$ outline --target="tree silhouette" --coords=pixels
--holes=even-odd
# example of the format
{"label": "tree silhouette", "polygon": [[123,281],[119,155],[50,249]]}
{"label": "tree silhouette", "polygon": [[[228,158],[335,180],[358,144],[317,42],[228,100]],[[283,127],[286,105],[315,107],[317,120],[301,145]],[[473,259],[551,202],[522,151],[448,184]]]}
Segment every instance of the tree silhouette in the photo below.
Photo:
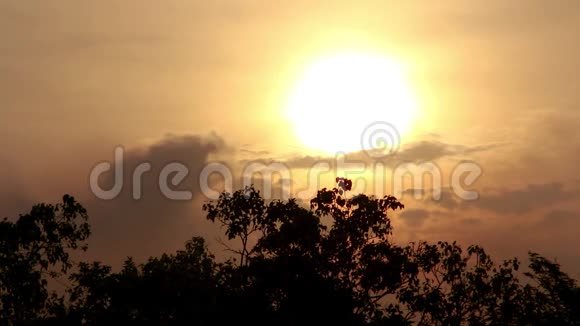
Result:
{"label": "tree silhouette", "polygon": [[110,323],[116,321],[129,321],[134,320],[158,323],[169,320],[196,321],[200,324],[210,323],[209,315],[216,306],[215,301],[217,274],[213,256],[208,252],[203,238],[194,238],[187,242],[184,249],[172,255],[165,254],[158,258],[151,258],[141,266],[137,266],[130,257],[126,260],[120,273],[112,273],[111,268],[100,263],[81,263],[78,270],[69,277],[76,285],[69,291],[70,299],[70,308],[69,319],[94,324]]}
{"label": "tree silhouette", "polygon": [[78,249],[87,250],[84,242],[90,234],[90,228],[87,222],[88,217],[85,209],[70,196],[66,195],[58,205],[40,204],[33,207],[30,213],[20,216],[16,222],[12,222],[5,218],[0,224],[0,319],[5,320],[24,320],[35,319],[47,314],[51,304],[56,297],[56,293],[50,297],[47,288],[47,279],[56,277],[67,272],[72,265],[69,251]]}
{"label": "tree silhouette", "polygon": [[[226,324],[281,325],[337,324],[342,325],[580,325],[580,289],[575,280],[562,272],[559,265],[535,253],[529,253],[529,271],[520,273],[520,261],[514,258],[496,264],[480,246],[471,246],[464,250],[457,243],[441,242],[431,244],[423,241],[402,246],[393,242],[390,213],[405,207],[393,196],[378,197],[361,194],[351,196],[351,180],[337,178],[337,187],[320,189],[308,207],[302,207],[296,199],[266,202],[253,186],[230,194],[224,193],[217,200],[203,205],[208,219],[221,224],[229,240],[239,240],[239,246],[226,248],[235,254],[225,262],[218,262],[208,250],[203,238],[194,237],[178,252],[151,258],[140,265],[128,258],[119,273],[99,262],[82,262],[72,268],[67,252],[86,239],[89,230],[84,209],[67,195],[58,206],[39,204],[15,223],[4,220],[0,226],[2,238],[1,270],[2,321],[18,322],[36,319],[50,319],[64,322],[96,325],[114,322],[145,322],[157,324],[186,323],[192,325]],[[56,266],[58,273],[67,273],[72,285],[64,295],[49,297],[44,276],[54,276]]]}

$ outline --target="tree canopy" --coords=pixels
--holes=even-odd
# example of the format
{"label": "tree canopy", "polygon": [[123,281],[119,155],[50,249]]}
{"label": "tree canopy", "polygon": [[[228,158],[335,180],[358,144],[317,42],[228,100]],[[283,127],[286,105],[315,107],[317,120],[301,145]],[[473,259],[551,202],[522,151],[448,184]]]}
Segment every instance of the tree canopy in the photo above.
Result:
{"label": "tree canopy", "polygon": [[[204,238],[194,237],[175,253],[150,258],[140,265],[128,258],[119,272],[100,262],[83,262],[73,265],[69,258],[70,252],[82,248],[90,232],[85,209],[70,196],[64,196],[62,203],[55,205],[40,204],[14,222],[5,219],[0,224],[0,319],[8,324],[44,320],[95,325],[114,322],[186,323],[192,325],[217,325],[231,323],[261,325],[506,325],[580,325],[580,288],[575,280],[562,272],[558,264],[535,253],[530,253],[527,271],[520,270],[521,261],[515,258],[499,262],[493,261],[483,248],[475,245],[464,248],[454,242],[396,244],[392,240],[391,212],[405,208],[394,196],[377,197],[360,194],[352,196],[350,180],[337,178],[337,187],[320,189],[307,208],[295,199],[266,201],[254,187],[222,194],[218,200],[207,202],[203,207],[208,219],[221,225],[227,238],[240,244],[226,248],[233,253],[227,261],[217,261],[209,251]],[[72,285],[63,293],[50,293],[47,279],[65,275]]]}

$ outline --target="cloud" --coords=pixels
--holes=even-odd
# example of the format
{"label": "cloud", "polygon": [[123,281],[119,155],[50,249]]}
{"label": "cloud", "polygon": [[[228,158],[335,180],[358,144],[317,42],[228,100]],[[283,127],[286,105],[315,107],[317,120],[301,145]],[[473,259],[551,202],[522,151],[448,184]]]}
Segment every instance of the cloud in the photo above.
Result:
{"label": "cloud", "polygon": [[386,162],[391,162],[396,164],[398,162],[407,162],[405,161],[417,162],[432,161],[440,159],[444,157],[457,156],[462,156],[479,152],[487,151],[498,147],[501,144],[489,144],[473,146],[469,146],[450,144],[438,141],[421,141],[410,145],[406,148],[392,156],[387,157]]}
{"label": "cloud", "polygon": [[[186,240],[195,235],[202,235],[211,240],[218,227],[205,220],[201,210],[202,198],[199,186],[199,175],[210,155],[219,151],[225,146],[222,139],[212,134],[208,137],[194,136],[170,136],[159,142],[145,148],[127,151],[125,155],[125,164],[124,187],[119,196],[111,200],[103,200],[95,197],[85,204],[90,214],[93,233],[90,240],[89,254],[96,259],[118,264],[128,255],[141,259],[154,255],[172,251],[181,246]],[[170,200],[161,192],[159,180],[160,172],[168,164],[177,162],[185,165],[190,172],[178,186],[169,185],[172,190],[191,191],[192,200]],[[140,163],[151,163],[152,170],[143,175],[141,189],[143,197],[139,200],[133,199],[132,172]],[[113,176],[112,173],[103,177],[102,188],[113,183]]]}
{"label": "cloud", "polygon": [[[387,166],[391,167],[395,167],[403,163],[411,162],[418,163],[439,160],[448,157],[461,157],[481,152],[485,152],[496,148],[502,145],[498,143],[469,146],[450,144],[439,141],[431,140],[427,141],[422,141],[410,144],[400,150],[394,154],[381,159],[375,159],[369,156],[366,152],[362,151],[351,153],[345,154],[345,162],[361,162],[370,163],[381,162]],[[307,156],[302,156],[292,157],[283,162],[292,168],[301,168],[305,169],[310,168],[319,163],[328,163],[331,167],[336,165],[336,157]]]}
{"label": "cloud", "polygon": [[469,203],[469,206],[491,211],[497,213],[520,214],[527,213],[534,210],[548,207],[580,197],[580,189],[566,189],[562,183],[553,182],[555,183],[537,184],[529,184],[526,188],[511,190],[503,190],[487,193],[480,193],[480,198],[477,200],[463,203]]}
{"label": "cloud", "polygon": [[407,197],[416,198],[413,196],[417,196],[420,200],[426,204],[440,207],[444,208],[448,210],[454,210],[458,208],[461,204],[461,200],[454,192],[451,188],[443,187],[440,192],[440,197],[435,197],[433,189],[429,189],[411,188],[407,189],[402,192],[402,199]]}
{"label": "cloud", "polygon": [[576,183],[569,183],[567,186],[562,183],[556,182],[541,184],[529,184],[525,187],[521,188],[511,189],[492,188],[479,191],[479,198],[475,200],[463,200],[454,193],[453,189],[446,187],[441,189],[441,197],[437,199],[433,198],[433,189],[414,189],[410,188],[403,191],[403,198],[414,196],[416,191],[419,195],[419,201],[431,207],[438,207],[453,211],[475,208],[499,214],[524,214],[537,210],[547,208],[579,198],[580,198],[580,189]]}
{"label": "cloud", "polygon": [[246,154],[254,156],[262,156],[271,154],[269,151],[265,150],[258,150],[240,149],[240,152]]}
{"label": "cloud", "polygon": [[419,227],[423,225],[427,218],[429,218],[431,214],[428,210],[422,209],[407,209],[400,213],[399,217],[400,216],[408,226],[413,227]]}

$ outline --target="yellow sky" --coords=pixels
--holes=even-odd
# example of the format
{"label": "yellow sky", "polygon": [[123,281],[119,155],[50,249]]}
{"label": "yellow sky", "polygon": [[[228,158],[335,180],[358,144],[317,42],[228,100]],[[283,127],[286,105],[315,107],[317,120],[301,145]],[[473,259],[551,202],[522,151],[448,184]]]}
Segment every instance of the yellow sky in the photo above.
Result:
{"label": "yellow sky", "polygon": [[[574,11],[565,6],[545,9],[540,2],[489,3],[477,5],[465,1],[433,6],[419,2],[402,4],[381,1],[365,3],[295,2],[290,3],[258,2],[203,2],[171,1],[162,3],[141,1],[83,4],[73,1],[60,1],[56,4],[36,4],[18,1],[3,1],[3,110],[8,111],[3,127],[11,120],[26,121],[29,114],[55,121],[71,122],[62,132],[80,134],[87,130],[75,122],[82,118],[90,119],[96,127],[92,131],[112,141],[155,138],[166,132],[193,132],[213,129],[233,131],[231,137],[244,142],[262,142],[263,135],[242,133],[242,127],[263,128],[264,122],[278,123],[278,113],[298,68],[322,54],[351,49],[369,49],[402,59],[414,69],[414,83],[427,104],[425,124],[429,131],[463,135],[455,125],[475,122],[478,129],[487,128],[508,109],[521,112],[553,105],[553,101],[570,102],[562,94],[573,95],[571,86],[561,86],[554,93],[555,83],[571,82],[571,73],[578,64],[574,59],[579,50],[573,43],[576,22]],[[30,121],[30,127],[50,131],[49,126]],[[35,96],[22,100],[24,89],[34,89]],[[242,125],[238,119],[241,112],[246,119]],[[57,137],[63,136],[57,131],[50,133]]]}
{"label": "yellow sky", "polygon": [[[0,137],[2,172],[1,198],[14,200],[15,194],[32,201],[48,199],[65,192],[87,193],[88,170],[100,161],[112,159],[114,146],[121,145],[129,149],[158,143],[168,133],[176,135],[206,135],[214,131],[232,149],[219,154],[234,165],[251,158],[293,160],[311,152],[297,138],[289,121],[281,118],[295,83],[309,64],[318,58],[346,51],[381,54],[408,66],[410,83],[420,105],[420,114],[403,144],[411,147],[406,153],[408,160],[429,158],[432,153],[443,168],[463,159],[477,160],[485,170],[478,187],[490,190],[489,198],[501,200],[493,195],[499,189],[524,208],[513,214],[537,214],[536,221],[558,210],[575,217],[580,210],[576,204],[554,202],[555,207],[539,212],[527,204],[540,191],[527,185],[561,183],[570,191],[562,195],[576,197],[579,138],[576,131],[579,119],[580,97],[578,91],[580,10],[578,1],[488,1],[477,3],[470,1],[427,2],[423,1],[167,1],[139,0],[81,2],[73,0],[43,1],[0,0]],[[503,210],[491,208],[495,204],[482,201],[478,207],[465,209],[466,218],[491,221],[481,229],[503,226],[507,233],[520,222],[497,221]],[[448,228],[433,217],[418,234],[437,227]],[[431,216],[443,212],[453,216],[462,214],[439,206]],[[567,231],[556,230],[553,237],[563,239]],[[551,251],[562,253],[564,244],[557,244]],[[463,236],[466,231],[460,228],[454,235]],[[423,149],[412,145],[428,142]]]}

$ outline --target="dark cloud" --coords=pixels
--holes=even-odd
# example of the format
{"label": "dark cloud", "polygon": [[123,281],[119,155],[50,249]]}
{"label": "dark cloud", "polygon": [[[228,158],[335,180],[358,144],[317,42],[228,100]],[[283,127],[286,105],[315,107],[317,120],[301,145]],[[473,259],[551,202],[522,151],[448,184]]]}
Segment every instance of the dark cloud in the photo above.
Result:
{"label": "dark cloud", "polygon": [[[418,163],[430,161],[435,161],[447,157],[462,157],[468,155],[491,150],[501,146],[501,144],[489,144],[474,146],[469,146],[449,144],[439,141],[430,140],[413,143],[408,145],[392,155],[379,159],[375,159],[369,156],[366,152],[362,151],[345,154],[345,162],[362,162],[369,163],[382,162],[386,166],[395,167],[400,164],[410,162]],[[319,163],[327,163],[332,167],[336,165],[336,157],[299,156],[290,158],[283,162],[292,168],[310,168]]]}
{"label": "dark cloud", "polygon": [[580,197],[580,188],[571,186],[567,188],[563,183],[554,182],[543,184],[530,184],[521,189],[487,189],[483,191],[479,191],[479,198],[475,200],[464,200],[457,196],[451,188],[442,188],[440,199],[433,198],[433,189],[406,189],[402,194],[410,197],[415,196],[415,192],[418,192],[420,201],[430,206],[444,208],[448,210],[453,210],[475,208],[502,214],[521,214],[528,213],[535,210],[548,208]]}
{"label": "dark cloud", "polygon": [[407,209],[402,212],[401,212],[400,216],[408,226],[413,227],[418,227],[422,226],[426,219],[430,217],[430,213],[428,210],[422,209]]}
{"label": "dark cloud", "polygon": [[458,208],[461,204],[461,200],[452,190],[448,189],[442,189],[440,198],[436,199],[431,195],[425,197],[430,203],[434,204],[446,209],[450,210],[454,210]]}
{"label": "dark cloud", "polygon": [[[118,264],[129,254],[139,259],[172,251],[179,247],[189,238],[195,235],[204,235],[210,240],[217,227],[205,220],[200,208],[203,201],[199,184],[199,176],[210,155],[219,151],[225,145],[219,137],[213,135],[209,137],[191,136],[170,136],[160,142],[139,150],[129,150],[125,155],[125,164],[124,187],[119,196],[111,200],[95,198],[85,204],[90,214],[93,231],[90,242],[90,255],[96,259],[106,260],[111,263]],[[161,170],[168,164],[176,162],[185,165],[190,172],[178,186],[169,185],[171,190],[191,191],[192,200],[170,200],[161,192],[159,178]],[[132,173],[138,165],[145,162],[151,164],[151,170],[142,176],[142,198],[138,200],[133,199]],[[113,175],[109,172],[102,181],[102,187],[112,184]],[[171,181],[172,175],[167,178]]]}
{"label": "dark cloud", "polygon": [[448,210],[454,210],[458,208],[461,204],[461,199],[454,193],[452,189],[448,188],[441,188],[440,196],[435,198],[433,189],[426,189],[410,188],[402,191],[402,199],[407,198],[415,198],[416,195],[418,199],[426,204],[440,207],[444,208]]}
{"label": "dark cloud", "polygon": [[306,156],[301,157],[297,157],[291,158],[284,162],[282,162],[292,168],[302,169],[301,168],[307,169],[312,167],[319,163],[327,163],[332,165],[334,162],[333,158],[326,157]]}
{"label": "dark cloud", "polygon": [[451,156],[461,156],[490,150],[498,147],[501,144],[489,144],[474,146],[469,146],[449,144],[438,141],[423,141],[412,144],[406,148],[392,156],[387,157],[386,162],[395,163],[391,165],[395,165],[399,162],[408,162],[406,161],[417,162],[432,161]]}
{"label": "dark cloud", "polygon": [[427,195],[431,190],[426,189],[414,188],[409,188],[407,189],[403,190],[401,194],[404,196],[420,196],[422,197]]}
{"label": "dark cloud", "polygon": [[503,214],[523,214],[538,209],[542,209],[563,202],[580,197],[580,189],[565,189],[564,185],[560,183],[548,183],[546,184],[529,184],[525,189],[507,190],[503,190],[486,193],[480,193],[480,197],[478,200],[462,203],[468,203],[469,207],[476,207],[481,209]]}

